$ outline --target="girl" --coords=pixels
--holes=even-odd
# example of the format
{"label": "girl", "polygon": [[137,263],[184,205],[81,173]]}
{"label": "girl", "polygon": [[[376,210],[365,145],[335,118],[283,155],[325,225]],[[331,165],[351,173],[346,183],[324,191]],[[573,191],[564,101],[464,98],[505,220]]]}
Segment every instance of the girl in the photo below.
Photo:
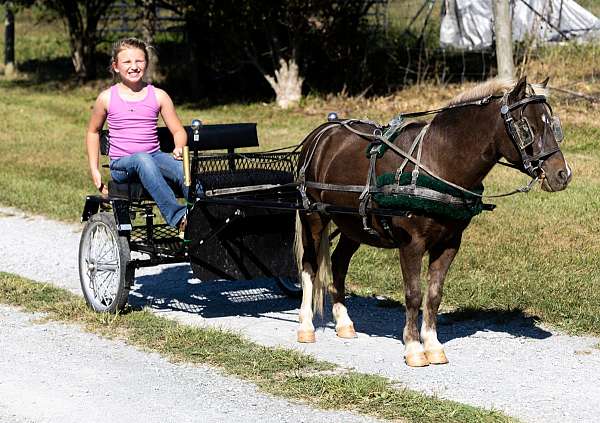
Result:
{"label": "girl", "polygon": [[[127,38],[116,42],[113,47],[110,71],[119,82],[100,93],[94,105],[86,136],[87,153],[92,180],[101,193],[107,194],[108,190],[102,182],[99,167],[100,132],[106,120],[108,120],[110,169],[111,176],[114,181],[120,183],[126,182],[131,176],[137,175],[144,187],[155,201],[167,223],[184,231],[186,207],[178,203],[174,193],[167,183],[168,179],[180,187],[187,198],[187,190],[183,182],[182,150],[187,141],[187,135],[176,113],[172,100],[166,92],[147,83],[142,79],[148,63],[148,53],[146,43],[135,38]],[[170,154],[160,151],[157,133],[157,121],[159,113],[173,136],[175,145],[174,151]]]}

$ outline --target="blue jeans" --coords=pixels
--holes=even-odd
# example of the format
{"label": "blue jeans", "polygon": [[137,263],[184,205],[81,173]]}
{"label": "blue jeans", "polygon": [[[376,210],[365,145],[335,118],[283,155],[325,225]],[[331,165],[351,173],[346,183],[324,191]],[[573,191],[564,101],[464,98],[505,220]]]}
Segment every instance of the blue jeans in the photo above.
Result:
{"label": "blue jeans", "polygon": [[183,165],[181,161],[174,159],[171,154],[158,151],[153,153],[138,153],[112,160],[109,165],[112,179],[118,183],[125,183],[133,176],[137,176],[146,190],[153,198],[166,221],[171,226],[176,227],[185,215],[187,206],[179,204],[173,191],[166,181],[169,181],[176,186],[180,187],[186,199],[189,191],[184,185]]}

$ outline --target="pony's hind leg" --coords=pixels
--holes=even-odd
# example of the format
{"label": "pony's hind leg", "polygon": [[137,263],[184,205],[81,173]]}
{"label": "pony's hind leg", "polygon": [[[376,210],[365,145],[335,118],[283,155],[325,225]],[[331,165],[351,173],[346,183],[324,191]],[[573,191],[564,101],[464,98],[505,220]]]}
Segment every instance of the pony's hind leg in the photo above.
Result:
{"label": "pony's hind leg", "polygon": [[355,338],[356,334],[353,323],[348,314],[345,304],[345,280],[351,258],[361,244],[352,240],[342,233],[337,246],[332,256],[332,264],[333,284],[330,290],[333,306],[332,310],[336,325],[336,333],[339,338]]}
{"label": "pony's hind leg", "polygon": [[313,324],[312,297],[314,273],[312,267],[309,263],[303,263],[303,266],[301,274],[301,281],[303,292],[302,297],[302,301],[299,313],[299,318],[300,326],[297,333],[297,341],[303,343],[311,343],[315,342],[315,329]]}
{"label": "pony's hind leg", "polygon": [[457,239],[453,239],[450,243],[439,245],[429,251],[428,286],[427,292],[425,298],[423,312],[423,321],[421,329],[421,339],[423,343],[425,354],[430,364],[444,364],[448,363],[442,344],[439,342],[437,334],[437,314],[442,297],[443,284],[449,268],[458,251],[460,244],[460,234]]}
{"label": "pony's hind leg", "polygon": [[301,259],[298,264],[303,292],[301,305],[299,315],[300,326],[297,333],[297,338],[298,342],[307,343],[315,342],[315,329],[313,323],[313,304],[318,314],[322,314],[323,294],[324,287],[318,277],[323,278],[322,273],[319,268],[322,264],[319,259],[319,250],[322,244],[322,238],[329,222],[325,222],[318,213],[312,213],[311,214],[303,215],[298,214],[297,218],[296,233],[297,238],[296,243],[302,245],[296,247],[297,249],[296,253]]}
{"label": "pony's hind leg", "polygon": [[424,251],[412,244],[399,249],[400,260],[404,282],[406,309],[406,320],[403,334],[403,338],[405,346],[405,361],[408,366],[415,367],[420,367],[427,366],[429,363],[420,340],[417,324],[418,320],[419,310],[422,300],[422,295],[420,281],[421,264]]}

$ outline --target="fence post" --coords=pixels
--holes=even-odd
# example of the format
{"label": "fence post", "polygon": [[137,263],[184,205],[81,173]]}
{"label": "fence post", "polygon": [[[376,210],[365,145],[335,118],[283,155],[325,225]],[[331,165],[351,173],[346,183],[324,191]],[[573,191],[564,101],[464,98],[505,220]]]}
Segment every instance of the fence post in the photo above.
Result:
{"label": "fence post", "polygon": [[514,73],[513,51],[512,36],[512,26],[510,13],[509,0],[492,0],[494,12],[496,51],[497,58],[498,76],[502,78],[514,78]]}
{"label": "fence post", "polygon": [[7,2],[5,5],[6,10],[5,27],[5,37],[4,66],[5,64],[4,72],[5,76],[9,77],[14,75],[15,71],[14,46],[14,13],[12,9],[12,2]]}

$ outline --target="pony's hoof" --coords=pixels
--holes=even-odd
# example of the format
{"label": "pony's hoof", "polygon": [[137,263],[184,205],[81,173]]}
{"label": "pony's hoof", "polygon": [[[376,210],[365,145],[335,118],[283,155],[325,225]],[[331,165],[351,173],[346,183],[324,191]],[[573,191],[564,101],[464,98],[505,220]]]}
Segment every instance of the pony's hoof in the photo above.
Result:
{"label": "pony's hoof", "polygon": [[356,338],[357,337],[353,324],[349,324],[351,325],[340,327],[341,328],[336,328],[336,333],[338,337],[346,339]]}
{"label": "pony's hoof", "polygon": [[425,351],[425,355],[430,364],[446,364],[450,362],[447,358],[443,349],[437,349],[439,350],[435,350]]}
{"label": "pony's hoof", "polygon": [[314,331],[306,330],[299,330],[297,333],[297,341],[300,343],[315,343],[316,340]]}
{"label": "pony's hoof", "polygon": [[416,353],[407,354],[405,357],[405,362],[408,366],[413,367],[424,367],[429,365],[429,361],[425,353],[421,352],[414,352]]}

